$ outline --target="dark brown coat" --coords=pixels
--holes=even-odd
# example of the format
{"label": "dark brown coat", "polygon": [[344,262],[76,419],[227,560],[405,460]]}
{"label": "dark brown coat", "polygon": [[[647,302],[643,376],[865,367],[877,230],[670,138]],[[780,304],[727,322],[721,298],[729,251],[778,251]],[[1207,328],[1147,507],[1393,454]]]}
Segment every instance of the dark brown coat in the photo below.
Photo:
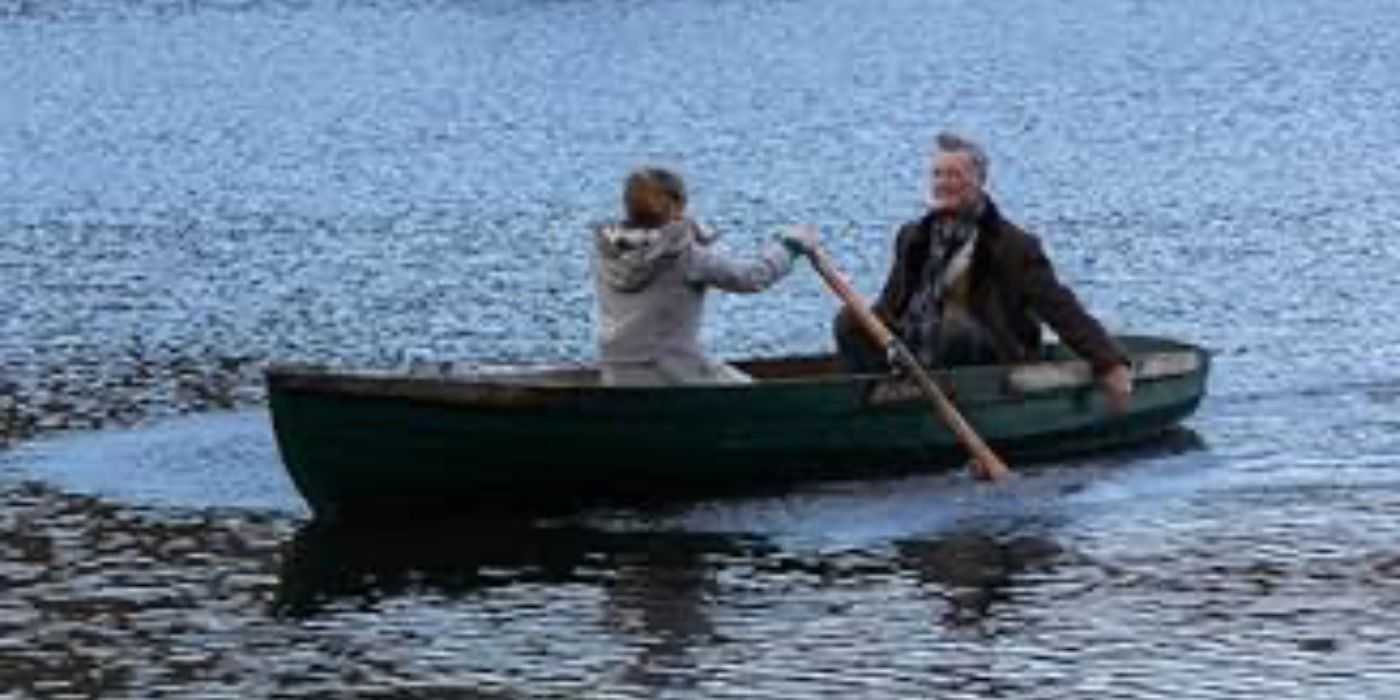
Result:
{"label": "dark brown coat", "polygon": [[[1083,307],[1073,292],[1059,281],[1037,238],[1004,219],[990,200],[977,223],[979,232],[973,257],[968,305],[970,312],[992,334],[1001,363],[1023,362],[1038,357],[1042,344],[1042,321],[1050,326],[1070,348],[1090,362],[1098,374],[1127,362],[1126,357],[1101,326]],[[926,275],[932,215],[903,225],[897,236],[894,263],[873,311],[893,328]],[[851,342],[858,332],[850,318],[843,312],[837,319],[837,334],[839,342]]]}

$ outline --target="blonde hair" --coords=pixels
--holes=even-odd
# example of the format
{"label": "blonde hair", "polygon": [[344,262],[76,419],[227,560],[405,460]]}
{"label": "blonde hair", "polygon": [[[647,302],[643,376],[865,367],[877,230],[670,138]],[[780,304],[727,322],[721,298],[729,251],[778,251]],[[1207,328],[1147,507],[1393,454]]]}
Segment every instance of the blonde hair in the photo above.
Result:
{"label": "blonde hair", "polygon": [[686,187],[683,179],[680,175],[669,169],[657,167],[643,167],[634,171],[628,176],[625,186],[628,190],[644,184],[657,187],[664,194],[683,209],[687,203],[687,196]]}

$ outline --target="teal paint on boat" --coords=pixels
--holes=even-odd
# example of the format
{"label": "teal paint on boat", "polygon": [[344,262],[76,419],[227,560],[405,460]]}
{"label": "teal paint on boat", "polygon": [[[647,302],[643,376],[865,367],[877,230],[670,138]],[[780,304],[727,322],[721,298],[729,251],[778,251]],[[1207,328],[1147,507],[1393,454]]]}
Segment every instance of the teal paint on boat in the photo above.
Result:
{"label": "teal paint on boat", "polygon": [[[602,387],[586,365],[515,368],[465,368],[449,364],[417,366],[400,371],[351,371],[302,366],[273,367],[267,373],[273,421],[282,457],[299,491],[319,517],[337,518],[451,505],[473,508],[635,497],[836,476],[853,476],[958,466],[966,460],[952,433],[936,420],[911,383],[894,377],[844,375],[831,357],[755,360],[739,364],[759,381],[746,386]],[[1041,363],[1011,367],[960,368],[937,375],[968,419],[995,449],[1020,460],[1121,445],[1157,436],[1193,412],[1205,394],[1210,357],[1199,347],[1157,338],[1120,337],[1135,364],[1136,390],[1130,412],[1110,414],[1084,363],[1053,347]]]}

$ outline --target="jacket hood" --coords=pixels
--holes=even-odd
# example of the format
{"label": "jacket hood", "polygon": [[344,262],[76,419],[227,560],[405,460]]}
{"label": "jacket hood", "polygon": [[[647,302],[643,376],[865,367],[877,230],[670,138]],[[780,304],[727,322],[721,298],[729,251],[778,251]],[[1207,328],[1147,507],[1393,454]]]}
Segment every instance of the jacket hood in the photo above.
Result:
{"label": "jacket hood", "polygon": [[644,288],[665,268],[675,263],[693,245],[708,245],[718,237],[713,233],[687,218],[659,228],[643,228],[629,227],[621,223],[604,225],[596,228],[594,234],[594,247],[600,278],[608,287],[621,292],[633,292]]}

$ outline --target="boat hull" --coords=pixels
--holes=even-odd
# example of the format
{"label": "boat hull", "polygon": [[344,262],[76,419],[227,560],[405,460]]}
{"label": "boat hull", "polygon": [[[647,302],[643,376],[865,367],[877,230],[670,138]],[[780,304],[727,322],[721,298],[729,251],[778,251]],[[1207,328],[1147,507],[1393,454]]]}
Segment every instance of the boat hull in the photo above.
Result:
{"label": "boat hull", "polygon": [[[268,375],[272,413],[281,453],[294,481],[318,517],[337,518],[440,507],[477,508],[576,503],[604,499],[628,499],[812,479],[943,468],[962,464],[966,459],[951,432],[935,420],[910,383],[883,377],[851,377],[834,372],[830,358],[748,364],[759,381],[751,385],[612,389],[577,380],[588,373],[440,376],[405,373],[347,373],[305,368],[272,369]],[[1019,461],[1138,442],[1167,430],[1194,411],[1204,394],[1209,360],[1198,348],[1151,339],[1123,339],[1140,363],[1132,409],[1123,415],[1110,413],[1081,362],[1051,362],[1019,368],[972,368],[943,373],[940,379],[968,419],[994,447]]]}

